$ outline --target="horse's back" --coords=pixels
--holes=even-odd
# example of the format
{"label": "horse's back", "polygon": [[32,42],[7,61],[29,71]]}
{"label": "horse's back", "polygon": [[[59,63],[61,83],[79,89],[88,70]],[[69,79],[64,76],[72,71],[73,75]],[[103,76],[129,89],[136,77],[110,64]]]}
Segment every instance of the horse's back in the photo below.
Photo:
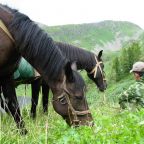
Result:
{"label": "horse's back", "polygon": [[16,64],[15,64],[18,58],[18,56],[17,58],[18,54],[14,48],[14,43],[12,41],[4,31],[0,28],[0,77],[8,74],[12,72],[15,68],[14,68]]}

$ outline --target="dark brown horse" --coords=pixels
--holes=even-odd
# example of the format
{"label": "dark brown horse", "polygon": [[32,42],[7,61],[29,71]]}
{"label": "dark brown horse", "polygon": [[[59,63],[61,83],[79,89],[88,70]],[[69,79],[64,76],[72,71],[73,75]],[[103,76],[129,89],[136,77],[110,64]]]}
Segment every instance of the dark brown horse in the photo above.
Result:
{"label": "dark brown horse", "polygon": [[[55,42],[55,43],[65,56],[71,60],[69,61],[75,61],[77,65],[77,68],[81,70],[83,69],[87,71],[87,74],[90,79],[95,83],[100,91],[104,91],[106,88],[106,82],[104,72],[104,65],[102,61],[102,51],[99,52],[98,56],[97,56],[93,53],[69,44],[64,43],[60,42]],[[35,118],[36,116],[36,109],[38,102],[39,93],[40,89],[40,85],[42,85],[42,93],[43,111],[46,112],[47,112],[48,106],[48,102],[49,88],[48,86],[42,78],[43,77],[37,77],[39,78],[28,76],[30,77],[24,77],[20,74],[21,75],[17,78],[19,79],[15,79],[15,83],[20,84],[31,84],[32,88],[32,99],[31,114],[32,118]],[[26,72],[28,68],[32,71],[34,72],[34,70],[31,66],[30,68],[28,63],[24,65],[28,65],[29,66],[24,66],[23,63],[25,62],[21,62],[19,67],[18,70],[21,73],[28,73]],[[21,71],[21,67],[26,67],[26,70],[23,68]]]}
{"label": "dark brown horse", "polygon": [[[25,15],[17,11],[6,6],[0,4],[0,18],[8,29],[14,40],[14,41],[8,36],[6,31],[1,27],[0,30],[0,86],[4,95],[8,108],[14,119],[17,124],[17,127],[20,128],[22,134],[28,133],[26,129],[25,130],[24,122],[22,118],[16,96],[15,89],[13,83],[13,73],[17,67],[21,56],[22,56],[42,75],[44,79],[50,87],[53,93],[54,106],[56,111],[64,118],[69,125],[77,125],[81,124],[84,125],[88,125],[92,121],[92,117],[88,109],[88,106],[84,94],[85,85],[83,80],[77,72],[73,70],[71,64],[62,54],[55,44],[50,36],[49,36],[42,30],[32,21]],[[60,99],[63,98],[66,100],[66,104],[62,106]]]}
{"label": "dark brown horse", "polygon": [[[78,47],[65,43],[59,42],[55,42],[55,43],[64,55],[71,61],[75,61],[77,65],[77,69],[80,70],[84,69],[85,70],[86,70],[88,76],[97,86],[100,91],[104,91],[105,90],[107,86],[105,76],[104,70],[104,66],[101,56],[102,58],[102,51],[99,52],[98,56],[97,56],[93,53]],[[32,82],[32,100],[31,115],[34,119],[36,116],[36,107],[38,103],[38,99],[39,95],[40,85],[42,85],[42,93],[43,111],[46,112],[47,112],[48,107],[48,103],[49,87],[42,78],[40,78]]]}

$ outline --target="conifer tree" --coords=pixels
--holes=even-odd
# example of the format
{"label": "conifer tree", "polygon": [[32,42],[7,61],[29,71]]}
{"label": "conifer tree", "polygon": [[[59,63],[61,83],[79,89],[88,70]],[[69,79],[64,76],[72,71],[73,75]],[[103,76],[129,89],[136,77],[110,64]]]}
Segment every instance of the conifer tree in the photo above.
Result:
{"label": "conifer tree", "polygon": [[118,81],[120,80],[122,76],[120,63],[119,60],[119,59],[120,58],[116,57],[113,62],[113,68],[115,72],[115,80]]}
{"label": "conifer tree", "polygon": [[122,48],[122,50],[120,60],[121,63],[123,76],[127,74],[128,73],[129,65],[128,57],[128,53],[126,48]]}

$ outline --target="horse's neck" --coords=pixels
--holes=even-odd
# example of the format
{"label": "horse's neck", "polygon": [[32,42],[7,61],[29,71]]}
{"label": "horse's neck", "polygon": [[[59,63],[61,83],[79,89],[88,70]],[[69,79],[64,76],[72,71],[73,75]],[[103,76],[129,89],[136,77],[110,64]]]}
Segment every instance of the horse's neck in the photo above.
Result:
{"label": "horse's neck", "polygon": [[74,47],[70,45],[64,45],[66,46],[59,45],[59,47],[63,54],[71,61],[76,61],[77,65],[77,67],[80,71],[80,69],[84,69],[89,72],[90,71],[92,70],[95,65],[96,61],[95,60],[95,55],[93,53],[80,48],[78,48],[74,46]]}
{"label": "horse's neck", "polygon": [[84,56],[81,60],[81,57],[79,60],[79,57],[77,63],[79,68],[77,69],[84,69],[88,72],[89,72],[94,68],[95,64],[95,60],[94,55],[90,55],[90,57],[89,58]]}
{"label": "horse's neck", "polygon": [[[79,55],[78,52],[75,56],[76,61],[78,69],[80,70],[84,69],[89,72],[90,71],[93,69],[95,62],[94,55],[90,53],[88,55],[83,51],[85,53],[80,53]],[[73,61],[73,57],[71,57],[72,62]],[[80,57],[78,56],[81,55]]]}
{"label": "horse's neck", "polygon": [[[45,80],[52,79],[50,80],[58,79],[58,78],[62,72],[64,66],[66,62],[66,60],[62,55],[59,49],[55,48],[55,45],[51,37],[50,37],[41,29],[33,22],[26,16],[22,14],[18,13],[16,13],[15,18],[13,21],[13,22],[10,27],[11,28],[11,32],[16,42],[16,48],[19,53],[43,76]],[[14,24],[14,28],[13,26]]]}

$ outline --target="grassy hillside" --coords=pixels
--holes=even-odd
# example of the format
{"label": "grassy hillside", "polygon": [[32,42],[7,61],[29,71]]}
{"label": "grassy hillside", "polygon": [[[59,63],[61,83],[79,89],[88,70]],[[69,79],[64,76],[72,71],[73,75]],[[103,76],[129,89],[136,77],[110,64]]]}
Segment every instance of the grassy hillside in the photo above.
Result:
{"label": "grassy hillside", "polygon": [[113,50],[117,50],[121,47],[124,42],[129,40],[130,39],[137,39],[142,32],[143,30],[138,26],[134,24],[129,22],[113,21],[102,21],[104,22],[97,23],[83,24],[67,25],[50,27],[44,26],[43,27],[54,39],[58,41],[67,42],[78,46],[83,47],[90,50],[99,49],[104,48],[102,49]]}

